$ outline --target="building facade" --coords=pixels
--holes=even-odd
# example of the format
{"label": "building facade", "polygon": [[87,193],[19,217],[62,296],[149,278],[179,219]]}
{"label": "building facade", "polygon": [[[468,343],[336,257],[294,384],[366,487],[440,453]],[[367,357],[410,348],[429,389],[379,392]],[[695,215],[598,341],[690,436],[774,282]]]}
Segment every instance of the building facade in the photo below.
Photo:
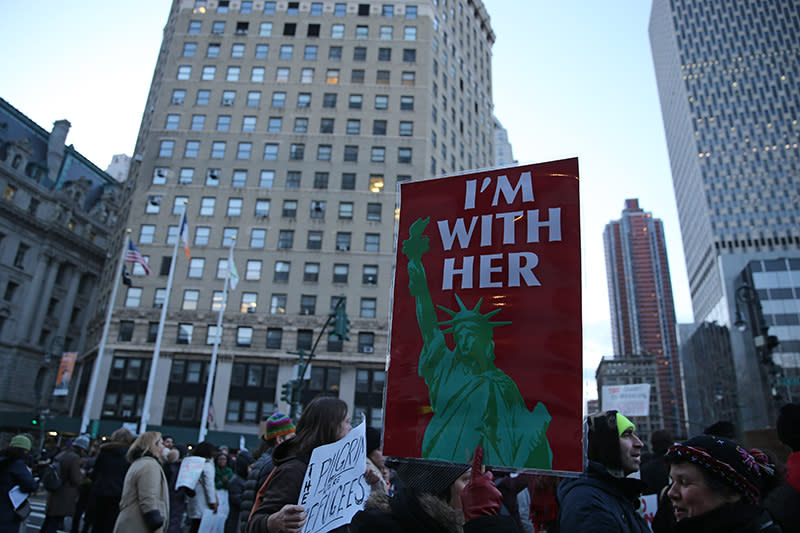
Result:
{"label": "building facade", "polygon": [[494,164],[497,166],[505,166],[515,164],[517,163],[513,156],[513,150],[509,139],[507,131],[496,117],[493,117],[494,123]]}
{"label": "building facade", "polygon": [[605,225],[604,240],[614,353],[618,355],[638,354],[653,357],[657,364],[661,416],[667,429],[674,435],[685,435],[685,410],[681,382],[680,359],[678,349],[675,313],[663,226],[661,221],[639,207],[638,200],[630,199],[625,202],[622,218]]}
{"label": "building facade", "polygon": [[111,162],[106,169],[106,173],[110,175],[115,179],[120,182],[126,181],[131,160],[129,156],[125,154],[115,154],[112,158]]}
{"label": "building facade", "polygon": [[[636,425],[636,433],[645,445],[649,447],[652,433],[660,429],[670,429],[671,424],[661,416],[661,406],[663,402],[660,396],[660,383],[658,364],[651,355],[628,354],[623,356],[603,357],[596,371],[597,386],[600,397],[599,409],[604,410],[608,408],[602,405],[602,391],[605,386],[641,384],[650,384],[650,391],[649,416],[629,416]],[[682,434],[672,434],[677,436]]]}
{"label": "building facade", "polygon": [[[132,286],[119,288],[90,418],[131,422],[140,418],[162,305],[169,301],[154,388],[149,423],[173,431],[200,426],[200,416],[209,416],[209,430],[253,434],[261,418],[289,407],[279,399],[281,385],[294,377],[298,349],[308,353],[319,338],[309,377],[305,383],[304,402],[318,394],[337,394],[374,426],[381,426],[395,242],[394,230],[399,182],[493,165],[494,158],[491,79],[491,48],[494,38],[485,9],[480,1],[306,2],[174,0],[171,9],[128,179],[135,184],[127,224],[136,245],[152,266],[152,276],[135,267]],[[230,246],[234,243],[235,263],[241,278],[224,311],[211,413],[201,413]],[[350,321],[350,341],[333,339],[321,328],[342,295]],[[184,209],[188,219],[191,258],[178,254],[171,294],[166,294],[167,276]],[[84,367],[96,357],[96,349],[83,354]]]}
{"label": "building facade", "polygon": [[[800,63],[795,59],[800,48],[800,7],[795,2],[747,3],[699,2],[695,0],[653,0],[649,32],[685,254],[695,322],[714,321],[731,329],[735,318],[735,280],[748,262],[798,257],[800,250],[800,205],[797,184],[800,167],[800,127],[798,123]],[[733,334],[731,339],[743,429],[756,429],[772,423],[775,402],[762,380],[752,379],[752,338],[740,340]]]}
{"label": "building facade", "polygon": [[5,100],[0,99],[0,190],[4,191],[0,204],[0,384],[0,426],[27,426],[32,418],[50,410],[54,415],[67,413],[85,388],[81,389],[73,378],[67,395],[52,396],[62,352],[80,352],[88,345],[87,330],[91,319],[97,311],[96,299],[104,268],[109,240],[117,225],[121,193],[119,184],[65,143],[70,126],[67,120],[56,121],[51,132],[43,129]]}

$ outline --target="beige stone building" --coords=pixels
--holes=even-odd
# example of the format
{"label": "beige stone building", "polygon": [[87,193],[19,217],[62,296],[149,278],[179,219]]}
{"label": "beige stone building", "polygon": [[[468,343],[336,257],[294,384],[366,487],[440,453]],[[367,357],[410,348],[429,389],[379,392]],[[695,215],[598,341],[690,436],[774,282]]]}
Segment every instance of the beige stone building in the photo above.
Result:
{"label": "beige stone building", "polygon": [[[134,268],[132,287],[120,286],[90,418],[106,421],[136,421],[140,418],[172,254],[185,204],[191,239],[191,259],[178,253],[152,398],[150,425],[177,434],[194,435],[199,424],[231,241],[235,238],[234,257],[241,280],[227,299],[213,395],[209,437],[219,443],[240,434],[255,434],[259,419],[289,407],[280,401],[281,384],[294,377],[297,349],[310,350],[337,299],[344,294],[351,323],[350,341],[339,342],[322,333],[303,396],[305,401],[320,393],[338,395],[376,427],[381,425],[392,289],[398,183],[493,165],[493,120],[490,52],[495,37],[481,1],[461,0],[362,2],[211,1],[173,0],[129,175],[134,187],[127,224],[141,253],[149,259],[152,276]],[[83,354],[84,368],[96,357],[96,348]]]}

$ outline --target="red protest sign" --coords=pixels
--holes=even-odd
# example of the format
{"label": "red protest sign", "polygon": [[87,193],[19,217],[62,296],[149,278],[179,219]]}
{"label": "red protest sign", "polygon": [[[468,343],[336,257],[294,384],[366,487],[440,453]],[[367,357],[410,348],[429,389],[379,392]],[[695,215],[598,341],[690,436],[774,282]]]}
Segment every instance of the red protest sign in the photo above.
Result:
{"label": "red protest sign", "polygon": [[388,456],[431,459],[467,463],[477,445],[484,446],[486,465],[578,472],[582,470],[581,299],[578,159],[557,161],[402,184],[389,368],[387,377],[384,452]]}

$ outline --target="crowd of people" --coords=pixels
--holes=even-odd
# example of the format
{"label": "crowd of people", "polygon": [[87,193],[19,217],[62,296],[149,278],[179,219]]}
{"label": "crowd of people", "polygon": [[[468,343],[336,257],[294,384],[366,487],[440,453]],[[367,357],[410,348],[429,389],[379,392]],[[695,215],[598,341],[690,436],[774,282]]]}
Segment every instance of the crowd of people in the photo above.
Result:
{"label": "crowd of people", "polygon": [[[364,479],[372,487],[364,508],[335,532],[430,532],[453,533],[492,532],[615,532],[630,533],[737,532],[800,533],[800,403],[782,407],[776,425],[778,437],[792,452],[782,465],[771,450],[747,449],[737,441],[732,424],[711,425],[703,434],[675,443],[665,431],[654,431],[648,455],[633,422],[618,411],[609,410],[586,417],[586,465],[580,477],[484,471],[482,446],[475,450],[472,465],[382,457],[380,430],[367,428]],[[72,533],[260,533],[299,533],[306,521],[306,509],[297,503],[313,449],[338,441],[351,431],[348,404],[335,397],[318,397],[307,405],[297,423],[277,412],[262,422],[259,446],[252,453],[203,442],[190,446],[175,443],[173,438],[151,430],[135,436],[125,428],[118,429],[107,440],[93,444],[87,435],[78,436],[50,458],[50,466],[37,469],[31,456],[32,438],[24,434],[14,436],[0,455],[0,490],[10,494],[0,502],[0,533],[17,533],[30,510],[24,497],[46,487],[47,500],[41,532],[52,533],[70,526]],[[639,508],[643,493],[658,499],[658,510],[649,525]],[[193,476],[181,466],[196,465]]]}

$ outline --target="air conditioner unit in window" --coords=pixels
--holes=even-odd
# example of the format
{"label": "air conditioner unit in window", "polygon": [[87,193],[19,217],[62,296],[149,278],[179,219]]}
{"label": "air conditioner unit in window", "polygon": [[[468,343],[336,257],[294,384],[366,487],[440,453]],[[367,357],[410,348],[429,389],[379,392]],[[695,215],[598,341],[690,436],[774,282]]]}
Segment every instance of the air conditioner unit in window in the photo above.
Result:
{"label": "air conditioner unit in window", "polygon": [[342,251],[349,251],[349,245],[343,244],[338,244],[337,246],[337,250]]}
{"label": "air conditioner unit in window", "polygon": [[229,98],[226,98],[222,100],[222,105],[225,106],[230,106],[234,105],[234,100]]}
{"label": "air conditioner unit in window", "polygon": [[376,283],[377,279],[377,276],[373,275],[370,275],[366,276],[366,282],[369,283]]}
{"label": "air conditioner unit in window", "polygon": [[363,353],[373,353],[374,351],[374,347],[372,346],[362,346],[360,351]]}

